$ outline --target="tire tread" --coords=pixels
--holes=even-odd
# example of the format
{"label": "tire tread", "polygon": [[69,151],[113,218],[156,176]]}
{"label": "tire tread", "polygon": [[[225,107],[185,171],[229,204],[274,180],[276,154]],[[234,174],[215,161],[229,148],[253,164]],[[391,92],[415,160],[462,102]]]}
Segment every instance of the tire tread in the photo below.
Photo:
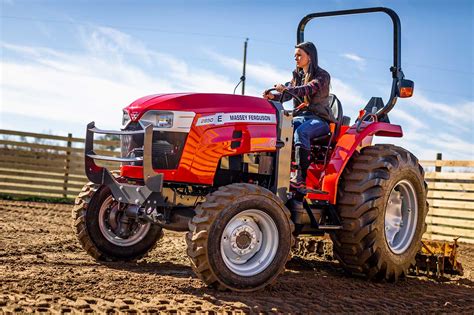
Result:
{"label": "tire tread", "polygon": [[[338,191],[338,208],[343,224],[343,229],[331,235],[334,245],[335,254],[339,259],[346,270],[352,273],[360,273],[369,278],[385,279],[391,281],[396,281],[400,277],[405,275],[409,265],[398,266],[385,260],[382,256],[381,250],[376,243],[377,235],[385,232],[377,230],[376,220],[381,206],[384,193],[387,189],[387,184],[392,172],[407,165],[418,171],[418,175],[423,179],[424,173],[415,156],[403,148],[387,144],[378,144],[373,146],[363,148],[360,153],[356,151],[342,175]],[[423,220],[422,232],[426,230],[426,224],[424,220],[428,209],[426,205],[420,216]],[[424,196],[426,200],[426,181],[424,185]]]}

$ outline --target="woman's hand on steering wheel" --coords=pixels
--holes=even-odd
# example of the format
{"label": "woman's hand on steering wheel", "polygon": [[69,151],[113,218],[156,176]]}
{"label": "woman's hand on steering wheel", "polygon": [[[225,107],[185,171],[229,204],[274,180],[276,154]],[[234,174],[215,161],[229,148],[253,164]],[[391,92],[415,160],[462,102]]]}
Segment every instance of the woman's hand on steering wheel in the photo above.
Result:
{"label": "woman's hand on steering wheel", "polygon": [[270,90],[265,90],[262,95],[263,98],[269,100],[273,100],[275,97],[275,95],[271,93],[270,94]]}
{"label": "woman's hand on steering wheel", "polygon": [[303,102],[300,97],[289,91],[288,91],[287,87],[281,84],[279,84],[275,86],[276,87],[264,91],[263,96],[266,99],[274,100],[275,99],[275,95],[270,92],[275,91],[279,92],[278,89],[281,89],[279,102],[281,102],[283,99],[284,94],[287,93],[293,98],[298,101],[299,104],[302,104]]}
{"label": "woman's hand on steering wheel", "polygon": [[280,93],[284,93],[282,92],[287,91],[287,87],[285,85],[281,84],[277,84],[274,86],[276,91]]}

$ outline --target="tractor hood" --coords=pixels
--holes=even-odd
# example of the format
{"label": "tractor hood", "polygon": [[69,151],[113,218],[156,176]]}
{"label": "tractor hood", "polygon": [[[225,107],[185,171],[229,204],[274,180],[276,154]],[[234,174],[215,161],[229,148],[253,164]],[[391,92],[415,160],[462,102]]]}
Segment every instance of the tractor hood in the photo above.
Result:
{"label": "tractor hood", "polygon": [[270,102],[262,98],[247,96],[227,94],[184,93],[177,93],[173,94],[161,94],[146,96],[135,101],[123,109],[128,112],[132,121],[138,121],[144,113],[150,110],[179,111],[194,112],[201,115],[206,114],[236,112],[243,112],[260,113],[275,114],[275,109]]}

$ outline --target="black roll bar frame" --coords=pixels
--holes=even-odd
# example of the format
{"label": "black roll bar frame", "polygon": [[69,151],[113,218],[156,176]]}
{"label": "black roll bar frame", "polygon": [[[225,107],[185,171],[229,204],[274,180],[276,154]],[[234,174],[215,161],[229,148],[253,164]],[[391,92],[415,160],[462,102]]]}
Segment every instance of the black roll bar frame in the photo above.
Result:
{"label": "black roll bar frame", "polygon": [[401,25],[399,17],[396,12],[391,9],[383,7],[374,7],[370,8],[366,8],[323,12],[308,14],[299,22],[297,30],[297,44],[304,42],[304,31],[307,23],[311,20],[317,18],[334,16],[380,12],[388,14],[393,22],[393,64],[390,68],[393,78],[390,97],[388,101],[383,108],[379,109],[375,114],[379,118],[391,111],[396,103],[398,95],[398,89],[401,82],[404,78],[404,75],[401,68]]}

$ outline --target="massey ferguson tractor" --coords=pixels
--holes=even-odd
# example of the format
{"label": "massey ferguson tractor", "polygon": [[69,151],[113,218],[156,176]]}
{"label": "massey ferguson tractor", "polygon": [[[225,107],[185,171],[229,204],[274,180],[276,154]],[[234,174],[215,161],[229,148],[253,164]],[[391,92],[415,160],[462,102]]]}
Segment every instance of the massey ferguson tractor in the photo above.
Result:
{"label": "massey ferguson tractor", "polygon": [[[74,230],[83,248],[94,258],[101,261],[129,261],[141,258],[154,248],[162,237],[164,229],[186,232],[187,252],[193,270],[202,281],[213,287],[238,291],[258,290],[273,282],[284,269],[296,237],[302,235],[320,236],[328,233],[332,239],[335,256],[349,273],[369,278],[395,281],[406,273],[420,247],[428,208],[426,200],[427,192],[423,170],[415,156],[403,148],[388,144],[371,144],[374,136],[402,137],[402,127],[389,123],[388,114],[399,98],[411,97],[414,83],[405,79],[401,67],[400,45],[401,31],[399,18],[395,12],[385,7],[309,14],[302,19],[297,28],[297,43],[303,42],[305,26],[312,18],[378,12],[388,13],[393,23],[393,65],[390,69],[393,80],[390,97],[387,103],[373,96],[352,125],[336,96],[331,94],[331,107],[338,122],[330,125],[331,133],[312,140],[312,162],[308,172],[305,189],[294,190],[290,188],[293,140],[292,111],[283,109],[282,103],[249,96],[191,93],[151,95],[136,100],[123,110],[123,126],[120,131],[100,130],[92,122],[87,125],[85,149],[85,171],[90,181],[78,196],[73,210]],[[120,135],[122,157],[100,156],[94,152],[94,134]],[[96,163],[101,160],[120,162],[120,171],[114,173]]]}

